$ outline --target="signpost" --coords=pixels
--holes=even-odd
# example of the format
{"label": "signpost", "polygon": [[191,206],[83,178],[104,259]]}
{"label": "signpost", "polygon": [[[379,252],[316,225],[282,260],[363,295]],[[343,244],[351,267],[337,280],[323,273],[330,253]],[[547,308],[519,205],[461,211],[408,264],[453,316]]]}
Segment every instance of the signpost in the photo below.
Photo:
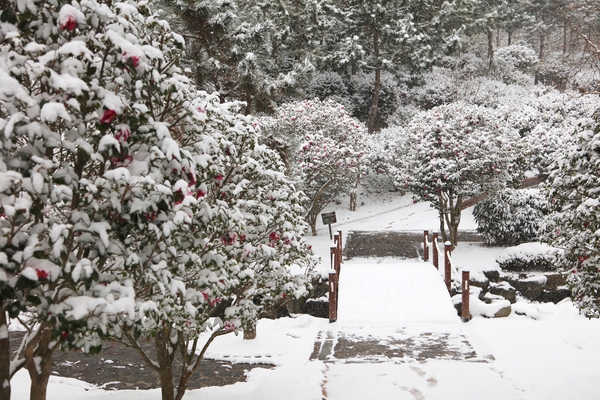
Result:
{"label": "signpost", "polygon": [[323,224],[329,226],[330,239],[332,240],[333,238],[332,230],[331,225],[332,224],[337,222],[336,217],[336,213],[334,212],[331,212],[327,213],[321,213]]}

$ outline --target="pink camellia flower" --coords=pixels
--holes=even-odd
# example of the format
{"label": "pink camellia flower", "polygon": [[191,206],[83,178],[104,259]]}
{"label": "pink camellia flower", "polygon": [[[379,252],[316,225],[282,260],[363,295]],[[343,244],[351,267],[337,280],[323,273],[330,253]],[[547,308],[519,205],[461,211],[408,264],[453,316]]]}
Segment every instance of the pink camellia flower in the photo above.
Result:
{"label": "pink camellia flower", "polygon": [[196,193],[196,198],[204,197],[207,194],[204,191],[200,190],[199,189]]}
{"label": "pink camellia flower", "polygon": [[228,321],[224,323],[224,330],[227,331],[232,331],[236,329],[236,328],[235,324],[230,321]]}
{"label": "pink camellia flower", "polygon": [[77,26],[77,22],[75,17],[72,15],[68,15],[65,21],[60,25],[61,29],[69,31],[71,31],[75,30]]}
{"label": "pink camellia flower", "polygon": [[219,175],[215,177],[215,180],[219,182],[223,181],[224,178],[223,175]]}
{"label": "pink camellia flower", "polygon": [[113,122],[117,116],[117,114],[115,110],[105,110],[103,115],[99,122],[102,124],[109,124]]}

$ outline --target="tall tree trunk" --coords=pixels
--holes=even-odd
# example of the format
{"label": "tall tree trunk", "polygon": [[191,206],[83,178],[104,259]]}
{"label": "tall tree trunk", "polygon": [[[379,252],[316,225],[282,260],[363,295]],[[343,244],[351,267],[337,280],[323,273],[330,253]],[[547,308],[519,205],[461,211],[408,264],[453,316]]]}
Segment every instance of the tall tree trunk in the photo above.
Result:
{"label": "tall tree trunk", "polygon": [[541,59],[542,61],[545,50],[545,38],[544,34],[540,34],[539,38],[540,42],[539,51],[538,57],[540,61]]}
{"label": "tall tree trunk", "polygon": [[[367,126],[369,133],[375,132],[376,127],[376,123],[378,112],[378,104],[380,95],[381,87],[381,68],[378,64],[375,70],[375,75],[374,92]],[[379,49],[379,36],[377,31],[375,30],[373,38],[374,50],[374,55],[377,61],[375,62],[379,62],[379,58],[380,54]]]}
{"label": "tall tree trunk", "polygon": [[10,345],[8,331],[8,322],[7,313],[1,305],[0,307],[0,400],[10,400],[11,396],[10,375]]}
{"label": "tall tree trunk", "polygon": [[[25,351],[25,365],[28,371],[31,380],[30,395],[30,400],[46,400],[47,391],[47,387],[51,371],[52,363],[52,358],[55,351],[59,346],[58,342],[53,343],[52,332],[52,328],[51,324],[47,322],[43,322],[36,333],[34,333],[35,337],[27,344]],[[52,344],[52,348],[49,347]]]}
{"label": "tall tree trunk", "polygon": [[171,332],[170,329],[163,329],[156,334],[155,341],[157,356],[157,361],[160,367],[158,372],[161,389],[162,400],[174,400],[175,391],[173,379],[173,360],[175,353],[174,349],[168,350],[171,348],[170,337]]}
{"label": "tall tree trunk", "polygon": [[567,51],[567,42],[568,26],[566,20],[563,25],[563,47],[562,49],[563,55],[566,55]]}
{"label": "tall tree trunk", "polygon": [[488,72],[491,74],[493,70],[494,58],[494,57],[493,34],[492,29],[488,28],[487,34],[488,44]]}

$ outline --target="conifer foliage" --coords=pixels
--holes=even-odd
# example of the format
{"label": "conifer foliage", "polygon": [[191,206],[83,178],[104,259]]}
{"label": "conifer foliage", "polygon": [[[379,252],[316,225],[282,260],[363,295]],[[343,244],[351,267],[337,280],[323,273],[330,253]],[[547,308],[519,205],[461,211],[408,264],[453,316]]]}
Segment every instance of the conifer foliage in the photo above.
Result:
{"label": "conifer foliage", "polygon": [[[0,399],[10,398],[10,378],[23,366],[32,378],[31,398],[44,400],[53,352],[60,347],[96,352],[101,349],[100,339],[110,337],[128,341],[159,375],[163,399],[181,399],[207,347],[217,336],[253,325],[260,310],[304,294],[313,264],[312,252],[302,239],[307,227],[302,218],[304,198],[284,175],[283,164],[274,152],[261,145],[253,118],[239,115],[240,104],[220,102],[219,96],[197,91],[178,65],[184,48],[183,38],[171,31],[167,23],[152,14],[145,3],[33,1],[14,0],[0,15],[0,365]],[[9,319],[26,315],[28,331],[20,355],[10,363],[6,330]],[[156,350],[156,359],[143,351],[138,341],[151,338]],[[180,357],[182,369],[174,383],[174,357]],[[203,348],[198,348],[200,334],[210,335]]]}

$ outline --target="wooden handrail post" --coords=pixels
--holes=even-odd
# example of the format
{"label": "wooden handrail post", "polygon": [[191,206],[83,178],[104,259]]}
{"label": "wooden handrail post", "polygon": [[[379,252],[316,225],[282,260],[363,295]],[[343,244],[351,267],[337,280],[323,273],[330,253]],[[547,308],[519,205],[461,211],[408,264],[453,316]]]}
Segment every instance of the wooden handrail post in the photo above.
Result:
{"label": "wooden handrail post", "polygon": [[328,287],[329,287],[328,291],[329,301],[329,322],[332,323],[337,320],[337,298],[338,286],[337,275],[334,270],[330,270],[329,277]]}
{"label": "wooden handrail post", "polygon": [[462,270],[462,306],[461,319],[463,322],[467,322],[471,319],[469,299],[470,299],[470,270]]}
{"label": "wooden handrail post", "polygon": [[429,249],[427,239],[428,241],[428,236],[429,232],[428,230],[424,230],[423,239],[423,259],[424,261],[428,261],[429,257]]}
{"label": "wooden handrail post", "polygon": [[445,242],[444,253],[444,278],[446,286],[450,294],[451,292],[451,265],[450,261],[451,249],[451,244],[449,241]]}
{"label": "wooden handrail post", "polygon": [[438,233],[437,231],[433,231],[432,236],[432,243],[433,259],[433,263],[435,267],[439,270],[439,259],[438,238]]}

